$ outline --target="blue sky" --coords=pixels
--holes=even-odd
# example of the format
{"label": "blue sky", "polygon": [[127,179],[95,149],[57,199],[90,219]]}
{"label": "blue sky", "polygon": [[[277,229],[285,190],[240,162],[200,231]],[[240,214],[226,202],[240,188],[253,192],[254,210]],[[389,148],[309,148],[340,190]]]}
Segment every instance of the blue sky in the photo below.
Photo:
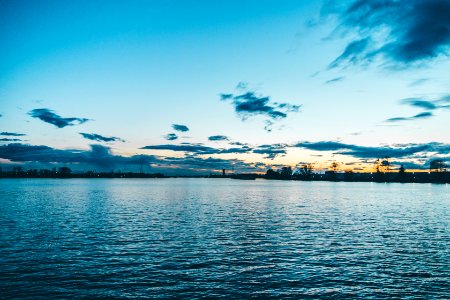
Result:
{"label": "blue sky", "polygon": [[[397,1],[76,1],[0,1],[0,130],[4,133],[0,147],[0,158],[5,166],[20,163],[29,165],[70,164],[76,169],[97,168],[134,168],[133,164],[96,165],[94,158],[88,162],[77,159],[73,152],[91,155],[94,151],[91,144],[113,158],[146,155],[156,160],[149,162],[149,170],[204,172],[230,166],[230,162],[244,170],[262,170],[271,165],[296,165],[306,162],[315,162],[318,168],[325,168],[333,161],[360,166],[369,165],[387,149],[408,150],[418,145],[434,145],[433,147],[391,158],[414,168],[424,167],[431,158],[448,158],[450,92],[449,88],[450,0],[414,0],[402,5]],[[71,159],[41,159],[50,152],[34,156],[29,154],[40,150],[35,146],[46,146],[49,151],[69,151]],[[217,150],[193,152],[172,149],[174,145],[208,146]],[[370,154],[346,153],[355,147],[374,150]],[[190,131],[176,131],[172,124],[186,125]],[[340,147],[323,148],[324,142],[340,143]],[[218,134],[228,137],[219,141],[207,139]],[[202,164],[209,159],[218,159],[214,165]],[[52,120],[63,118],[60,128]],[[26,136],[14,137],[6,133],[20,133]]]}

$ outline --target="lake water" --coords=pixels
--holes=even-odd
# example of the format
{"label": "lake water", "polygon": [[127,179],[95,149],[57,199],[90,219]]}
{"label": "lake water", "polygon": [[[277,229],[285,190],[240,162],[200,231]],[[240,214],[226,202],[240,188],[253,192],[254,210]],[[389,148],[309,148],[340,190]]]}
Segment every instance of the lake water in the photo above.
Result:
{"label": "lake water", "polygon": [[450,298],[450,225],[450,189],[449,185],[276,181],[245,181],[225,179],[1,179],[0,184],[0,298],[158,298],[181,297],[189,299],[200,298],[356,298]]}

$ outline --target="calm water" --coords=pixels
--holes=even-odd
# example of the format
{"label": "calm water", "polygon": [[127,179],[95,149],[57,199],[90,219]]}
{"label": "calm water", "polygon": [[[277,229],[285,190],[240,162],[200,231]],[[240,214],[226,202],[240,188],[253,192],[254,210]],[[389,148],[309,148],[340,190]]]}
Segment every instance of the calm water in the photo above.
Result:
{"label": "calm water", "polygon": [[190,298],[331,298],[450,298],[450,275],[450,186],[443,185],[264,181],[243,181],[227,179],[81,179],[56,180],[37,179],[0,179],[0,298],[17,298],[158,298],[179,297]]}

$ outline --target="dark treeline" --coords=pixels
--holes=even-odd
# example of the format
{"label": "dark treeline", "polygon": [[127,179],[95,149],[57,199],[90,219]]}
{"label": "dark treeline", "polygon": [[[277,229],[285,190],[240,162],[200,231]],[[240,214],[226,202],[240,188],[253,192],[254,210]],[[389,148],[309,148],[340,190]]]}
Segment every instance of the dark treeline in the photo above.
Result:
{"label": "dark treeline", "polygon": [[387,160],[384,160],[375,166],[375,172],[355,172],[351,170],[339,171],[339,167],[337,163],[333,163],[327,172],[315,172],[314,168],[312,164],[305,164],[294,171],[291,167],[283,167],[278,170],[269,169],[265,174],[252,173],[242,174],[226,174],[225,168],[220,175],[218,174],[202,175],[166,176],[160,173],[156,173],[112,172],[103,172],[89,171],[82,173],[75,173],[68,167],[62,167],[50,169],[33,169],[25,170],[19,166],[14,167],[8,171],[3,171],[0,166],[0,178],[165,178],[169,177],[214,178],[228,178],[246,180],[252,180],[259,178],[274,180],[326,181],[364,182],[368,182],[433,183],[450,183],[450,172],[447,171],[447,167],[442,160],[435,160],[431,161],[429,171],[413,172],[409,172],[402,166],[397,170],[391,170]]}
{"label": "dark treeline", "polygon": [[0,178],[68,178],[162,178],[165,176],[160,173],[145,173],[123,172],[103,172],[89,171],[82,173],[74,173],[70,168],[66,167],[53,168],[52,170],[46,169],[33,169],[25,170],[21,167],[14,167],[9,171],[3,171],[0,167]]}
{"label": "dark treeline", "polygon": [[430,171],[426,172],[407,172],[403,166],[396,170],[384,170],[378,167],[375,172],[356,172],[349,170],[344,172],[340,172],[336,170],[330,170],[323,173],[315,173],[310,165],[305,165],[295,172],[289,167],[282,167],[280,170],[276,171],[269,169],[263,177],[264,179],[279,180],[291,180],[314,181],[334,181],[357,182],[377,182],[424,183],[450,183],[450,173],[440,165],[438,168],[430,168]]}

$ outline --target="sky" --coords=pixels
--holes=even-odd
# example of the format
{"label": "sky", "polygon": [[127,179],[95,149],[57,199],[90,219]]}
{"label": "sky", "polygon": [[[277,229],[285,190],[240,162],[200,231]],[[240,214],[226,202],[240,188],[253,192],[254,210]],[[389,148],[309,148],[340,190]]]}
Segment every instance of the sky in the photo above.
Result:
{"label": "sky", "polygon": [[166,174],[206,174],[224,169],[240,172],[263,172],[268,169],[313,163],[317,170],[326,170],[332,162],[339,162],[341,170],[371,171],[375,159],[388,157],[396,168],[403,164],[408,170],[427,169],[430,160],[439,158],[449,162],[450,62],[450,0],[410,0],[288,1],[284,0],[230,1],[20,1],[0,1],[0,164],[4,168],[20,165],[39,168],[66,165],[77,171],[94,170],[122,170],[137,171],[143,163],[145,172],[162,172]]}

